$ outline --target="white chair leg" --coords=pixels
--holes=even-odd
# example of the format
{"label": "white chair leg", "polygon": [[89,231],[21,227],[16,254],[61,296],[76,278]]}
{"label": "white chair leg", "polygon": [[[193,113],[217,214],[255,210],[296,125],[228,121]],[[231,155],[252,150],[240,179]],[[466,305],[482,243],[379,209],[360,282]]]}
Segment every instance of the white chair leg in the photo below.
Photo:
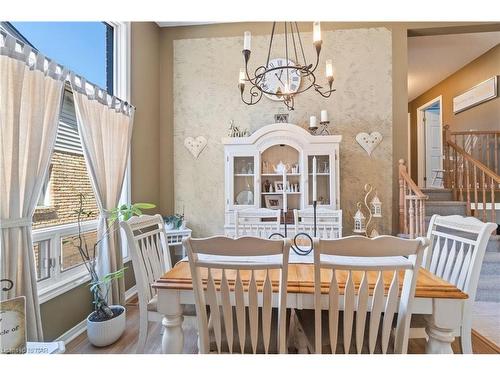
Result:
{"label": "white chair leg", "polygon": [[136,350],[136,353],[144,353],[146,343],[148,334],[148,323],[147,314],[140,314],[139,337]]}
{"label": "white chair leg", "polygon": [[472,346],[471,331],[471,326],[469,325],[463,325],[461,328],[461,345],[462,353],[465,354],[473,354]]}

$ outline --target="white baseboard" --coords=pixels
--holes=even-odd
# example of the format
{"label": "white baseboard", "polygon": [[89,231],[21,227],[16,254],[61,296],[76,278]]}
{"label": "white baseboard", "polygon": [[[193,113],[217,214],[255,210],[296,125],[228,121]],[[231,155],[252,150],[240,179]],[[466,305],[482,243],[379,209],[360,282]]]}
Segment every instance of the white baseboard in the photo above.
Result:
{"label": "white baseboard", "polygon": [[[63,341],[66,345],[80,335],[86,331],[86,319],[70,329],[54,340],[55,341]],[[130,299],[137,294],[137,289],[135,285],[125,292],[125,299],[126,301]]]}
{"label": "white baseboard", "polygon": [[127,301],[129,300],[137,294],[137,286],[135,285],[129,289],[125,292],[125,301]]}
{"label": "white baseboard", "polygon": [[86,319],[81,322],[67,331],[65,332],[55,340],[53,341],[63,341],[66,345],[77,337],[81,334],[86,331]]}

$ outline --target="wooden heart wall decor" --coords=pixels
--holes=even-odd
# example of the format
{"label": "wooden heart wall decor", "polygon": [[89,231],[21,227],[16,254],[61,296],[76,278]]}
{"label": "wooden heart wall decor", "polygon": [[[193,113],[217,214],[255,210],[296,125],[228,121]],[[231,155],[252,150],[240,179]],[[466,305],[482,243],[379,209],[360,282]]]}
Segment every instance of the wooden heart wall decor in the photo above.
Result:
{"label": "wooden heart wall decor", "polygon": [[184,143],[185,146],[195,159],[197,159],[199,155],[207,145],[207,141],[205,137],[201,136],[195,137],[197,138],[189,137],[185,138]]}
{"label": "wooden heart wall decor", "polygon": [[356,136],[356,140],[365,151],[370,155],[377,146],[381,143],[383,138],[381,134],[380,133],[375,131],[369,134],[364,132],[358,133]]}

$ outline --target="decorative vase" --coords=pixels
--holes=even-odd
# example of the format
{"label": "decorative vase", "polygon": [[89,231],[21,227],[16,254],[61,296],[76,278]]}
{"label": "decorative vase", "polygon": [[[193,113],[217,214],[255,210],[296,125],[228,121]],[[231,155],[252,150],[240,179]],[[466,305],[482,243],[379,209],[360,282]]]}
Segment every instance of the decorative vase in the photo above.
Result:
{"label": "decorative vase", "polygon": [[124,307],[120,305],[109,305],[110,308],[115,311],[123,311],[109,320],[101,321],[93,321],[90,319],[95,312],[90,313],[87,318],[87,335],[90,343],[95,346],[101,347],[111,345],[119,339],[125,330],[126,322],[126,311]]}
{"label": "decorative vase", "polygon": [[182,222],[179,228],[181,230],[185,230],[187,226],[187,220],[182,220]]}

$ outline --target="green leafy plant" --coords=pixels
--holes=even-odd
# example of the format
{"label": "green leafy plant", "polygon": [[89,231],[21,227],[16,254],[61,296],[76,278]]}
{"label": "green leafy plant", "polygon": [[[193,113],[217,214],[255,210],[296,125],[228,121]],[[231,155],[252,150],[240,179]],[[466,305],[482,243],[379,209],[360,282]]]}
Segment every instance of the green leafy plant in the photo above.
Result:
{"label": "green leafy plant", "polygon": [[78,240],[75,245],[78,249],[81,257],[91,279],[89,284],[93,300],[95,318],[100,321],[104,320],[108,320],[114,317],[114,313],[107,303],[111,282],[123,277],[126,267],[123,267],[116,271],[99,278],[96,268],[97,258],[97,249],[99,244],[107,237],[119,229],[118,222],[122,220],[127,220],[134,216],[142,215],[142,210],[155,208],[155,204],[147,203],[123,204],[120,206],[108,211],[108,226],[100,239],[91,247],[88,245],[83,236],[81,225],[83,220],[92,216],[94,212],[84,210],[85,194],[79,193],[79,209],[74,211],[78,217]]}
{"label": "green leafy plant", "polygon": [[184,219],[184,215],[179,214],[175,214],[175,215],[164,216],[163,218],[165,223],[167,224],[171,224],[174,229],[178,229],[182,224],[182,222]]}

